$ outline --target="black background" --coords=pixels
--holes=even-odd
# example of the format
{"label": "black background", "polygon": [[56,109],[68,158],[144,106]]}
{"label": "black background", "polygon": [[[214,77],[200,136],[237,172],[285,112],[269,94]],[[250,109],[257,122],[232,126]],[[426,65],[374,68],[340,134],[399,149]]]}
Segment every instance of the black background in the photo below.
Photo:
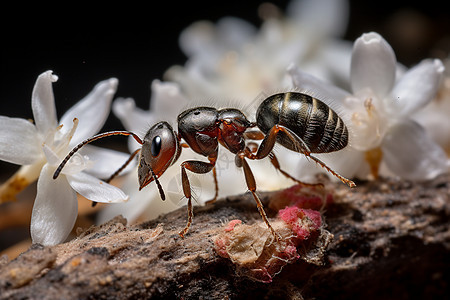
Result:
{"label": "black background", "polygon": [[[58,5],[33,6],[22,4],[2,9],[1,65],[0,114],[12,117],[32,118],[31,105],[31,92],[38,74],[51,69],[60,78],[53,86],[59,116],[77,101],[86,95],[97,82],[112,77],[119,78],[119,87],[115,97],[133,97],[141,108],[148,109],[150,94],[150,84],[153,79],[161,79],[165,70],[175,64],[184,64],[186,59],[178,45],[178,38],[181,31],[195,21],[203,19],[215,21],[224,16],[237,16],[259,26],[261,22],[256,10],[263,1],[234,1],[206,2],[187,1],[178,3],[170,2],[119,2],[115,5],[111,2],[101,5],[97,2],[64,2]],[[432,0],[416,3],[408,1],[356,1],[351,1],[350,21],[344,38],[351,41],[368,31],[376,31],[383,35],[393,47],[399,61],[407,65],[415,64],[425,57],[444,57],[450,47],[450,18],[444,2]],[[420,43],[406,44],[393,29],[397,28],[395,20],[402,12],[412,12],[418,16],[425,36]],[[112,113],[103,130],[123,129],[120,123]],[[277,1],[276,5],[283,11],[289,1]]]}

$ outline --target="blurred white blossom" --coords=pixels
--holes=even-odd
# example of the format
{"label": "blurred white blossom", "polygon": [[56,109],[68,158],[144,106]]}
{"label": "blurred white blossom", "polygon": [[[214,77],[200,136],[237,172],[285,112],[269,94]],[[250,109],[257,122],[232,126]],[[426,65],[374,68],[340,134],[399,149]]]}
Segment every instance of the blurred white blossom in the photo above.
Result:
{"label": "blurred white blossom", "polygon": [[108,176],[119,166],[109,160],[113,157],[118,161],[125,161],[128,156],[109,150],[105,150],[95,147],[86,147],[86,153],[96,157],[97,161],[90,160],[88,156],[77,154],[73,156],[56,180],[52,178],[57,166],[75,145],[99,131],[109,114],[110,103],[117,87],[117,79],[111,79],[100,82],[92,92],[66,112],[58,124],[52,88],[52,83],[58,79],[50,70],[39,76],[34,87],[32,95],[32,108],[35,125],[30,121],[23,119],[0,116],[0,159],[12,163],[22,166],[14,176],[0,187],[0,197],[4,200],[11,200],[17,192],[21,190],[31,183],[37,180],[37,193],[33,209],[31,221],[31,234],[33,243],[40,243],[46,245],[53,245],[64,241],[72,229],[76,219],[78,205],[76,192],[93,201],[100,202],[117,202],[126,201],[127,197],[121,190],[98,179],[84,171],[93,170],[95,175]]}
{"label": "blurred white blossom", "polygon": [[304,0],[291,2],[287,9],[287,16],[279,18],[270,17],[265,20],[260,29],[241,19],[230,17],[226,17],[218,21],[216,25],[208,21],[200,21],[193,24],[183,31],[180,37],[180,46],[189,59],[184,66],[173,66],[165,73],[166,79],[179,83],[185,95],[193,99],[202,98],[225,100],[232,99],[251,101],[262,92],[269,93],[292,86],[286,75],[286,69],[290,63],[297,63],[303,70],[327,79],[346,76],[348,69],[351,52],[351,44],[338,38],[345,32],[348,20],[348,2],[344,0]]}
{"label": "blurred white blossom", "polygon": [[424,107],[435,97],[443,77],[444,67],[439,59],[426,59],[397,78],[395,53],[390,46],[379,34],[372,32],[364,34],[355,41],[351,61],[351,93],[309,75],[292,66],[289,71],[297,88],[308,90],[319,97],[337,100],[352,134],[349,149],[333,155],[335,159],[330,159],[329,164],[345,176],[352,177],[357,176],[365,178],[369,171],[376,176],[382,162],[387,169],[381,169],[382,173],[386,171],[405,179],[421,180],[432,178],[447,171],[447,158],[442,148],[434,142],[425,129],[412,119],[412,115]]}

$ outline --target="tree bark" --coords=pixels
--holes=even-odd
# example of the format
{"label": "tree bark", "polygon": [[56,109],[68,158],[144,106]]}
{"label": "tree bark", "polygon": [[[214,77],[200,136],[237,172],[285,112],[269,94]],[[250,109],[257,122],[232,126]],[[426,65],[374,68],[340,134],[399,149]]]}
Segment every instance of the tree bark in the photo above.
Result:
{"label": "tree bark", "polygon": [[[251,193],[227,198],[205,207],[195,207],[192,227],[185,238],[181,239],[178,234],[186,224],[187,213],[184,207],[151,221],[127,227],[125,219],[118,217],[100,226],[92,227],[73,240],[60,245],[49,247],[34,245],[14,260],[0,259],[0,299],[279,299],[416,299],[449,298],[450,294],[450,176],[446,175],[431,181],[419,183],[386,179],[369,182],[358,182],[356,188],[350,189],[341,184],[327,182],[325,189],[333,195],[322,212],[322,224],[317,232],[312,232],[305,244],[297,244],[298,259],[277,259],[285,264],[272,273],[270,283],[251,275],[263,255],[257,253],[253,264],[243,264],[221,252],[218,246],[218,237],[235,233],[233,225],[239,226],[257,224],[266,230],[253,233],[259,238],[268,232],[256,208]],[[277,209],[283,206],[279,192],[261,193],[261,199],[272,224],[284,224],[277,215]],[[265,247],[275,245],[269,233]]]}

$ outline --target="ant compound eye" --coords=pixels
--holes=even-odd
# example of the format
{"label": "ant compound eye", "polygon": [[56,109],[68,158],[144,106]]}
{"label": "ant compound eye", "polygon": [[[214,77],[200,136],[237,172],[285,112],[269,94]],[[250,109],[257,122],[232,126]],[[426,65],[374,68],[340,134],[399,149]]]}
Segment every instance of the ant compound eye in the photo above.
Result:
{"label": "ant compound eye", "polygon": [[161,150],[161,137],[156,135],[152,141],[151,146],[151,153],[153,157],[154,157],[158,156]]}

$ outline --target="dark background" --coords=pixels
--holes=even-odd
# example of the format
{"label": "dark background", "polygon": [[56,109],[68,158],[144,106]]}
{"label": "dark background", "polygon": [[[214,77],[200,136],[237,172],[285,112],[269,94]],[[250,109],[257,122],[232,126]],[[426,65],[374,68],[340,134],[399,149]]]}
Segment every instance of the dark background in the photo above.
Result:
{"label": "dark background", "polygon": [[[224,16],[230,15],[242,18],[258,26],[262,23],[256,10],[263,1],[240,1],[201,2],[191,1],[176,3],[170,1],[135,4],[131,2],[108,3],[99,8],[97,3],[84,4],[80,2],[64,2],[64,6],[33,6],[23,4],[19,7],[3,9],[1,47],[1,63],[0,114],[12,117],[32,118],[31,105],[31,92],[38,74],[51,69],[60,78],[53,86],[59,116],[90,91],[97,82],[112,77],[119,78],[119,87],[115,97],[133,97],[142,109],[148,109],[151,81],[157,78],[161,79],[165,70],[175,64],[184,64],[186,58],[178,47],[178,38],[181,31],[195,21],[203,19],[215,21]],[[445,57],[450,47],[450,23],[449,10],[443,7],[445,2],[433,0],[417,3],[406,1],[356,1],[351,1],[350,21],[344,38],[351,41],[368,31],[376,31],[383,35],[393,47],[399,61],[409,66],[426,57]],[[103,130],[122,129],[120,122],[111,114]],[[277,5],[284,11],[288,1],[277,1]]]}

